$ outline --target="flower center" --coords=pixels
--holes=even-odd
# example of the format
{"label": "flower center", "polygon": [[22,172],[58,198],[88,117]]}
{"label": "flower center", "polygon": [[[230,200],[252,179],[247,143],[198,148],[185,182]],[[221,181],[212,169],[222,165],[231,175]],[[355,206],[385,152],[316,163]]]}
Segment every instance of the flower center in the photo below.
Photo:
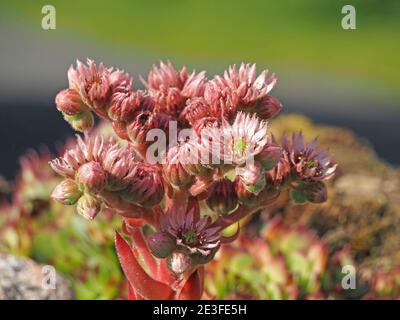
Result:
{"label": "flower center", "polygon": [[190,245],[196,244],[198,241],[198,237],[197,233],[193,230],[186,230],[182,235],[182,236],[184,240],[185,244]]}
{"label": "flower center", "polygon": [[238,139],[237,139],[233,141],[233,148],[234,152],[243,154],[245,151],[247,147],[247,143],[245,139],[243,137]]}

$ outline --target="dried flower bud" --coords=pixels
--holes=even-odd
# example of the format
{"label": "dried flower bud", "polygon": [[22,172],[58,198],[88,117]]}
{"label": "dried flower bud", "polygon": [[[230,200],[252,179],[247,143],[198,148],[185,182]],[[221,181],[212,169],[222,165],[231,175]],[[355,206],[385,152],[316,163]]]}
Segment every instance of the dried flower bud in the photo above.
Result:
{"label": "dried flower bud", "polygon": [[276,166],[280,159],[282,155],[282,151],[281,147],[274,143],[270,143],[265,146],[264,147],[262,151],[256,156],[256,160],[260,162],[265,170],[268,171],[272,169]]}
{"label": "dried flower bud", "polygon": [[73,89],[64,89],[58,93],[55,99],[55,102],[58,110],[69,116],[75,115],[81,113],[87,109],[87,108],[82,101],[81,97],[77,91]]}
{"label": "dried flower bud", "polygon": [[66,114],[64,114],[64,119],[71,125],[74,130],[82,132],[87,131],[93,128],[94,123],[94,119],[92,113],[89,111],[84,111],[84,112],[74,115],[70,116]]}
{"label": "dried flower bud", "polygon": [[167,234],[169,233],[161,232],[157,232],[147,237],[147,242],[152,254],[158,258],[165,258],[169,256],[176,247],[176,242],[172,235]]}
{"label": "dried flower bud", "polygon": [[238,201],[238,199],[234,189],[233,183],[227,178],[223,178],[215,182],[210,191],[209,196],[206,202],[210,209],[221,215],[227,214],[236,208]]}
{"label": "dried flower bud", "polygon": [[173,252],[167,259],[167,265],[170,270],[174,273],[177,274],[181,274],[188,270],[191,267],[192,263],[191,258],[187,255],[183,253],[179,252]]}
{"label": "dried flower bud", "polygon": [[94,197],[88,194],[85,194],[78,200],[77,205],[77,211],[80,215],[89,220],[93,220],[96,216],[101,210],[101,201]]}
{"label": "dried flower bud", "polygon": [[76,203],[78,201],[82,194],[75,182],[71,179],[66,179],[57,185],[52,194],[51,197],[57,201],[60,202],[65,205],[72,205]]}
{"label": "dried flower bud", "polygon": [[78,184],[81,189],[90,193],[96,193],[102,190],[105,186],[107,182],[107,175],[100,164],[94,161],[92,161],[82,165],[78,170],[76,178]]}

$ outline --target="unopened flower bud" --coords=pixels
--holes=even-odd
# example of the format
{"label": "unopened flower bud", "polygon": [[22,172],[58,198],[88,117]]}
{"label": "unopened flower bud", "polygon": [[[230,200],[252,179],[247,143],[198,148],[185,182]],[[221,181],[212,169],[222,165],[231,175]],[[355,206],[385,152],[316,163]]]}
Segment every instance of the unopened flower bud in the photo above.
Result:
{"label": "unopened flower bud", "polygon": [[105,186],[107,182],[107,175],[100,164],[94,161],[86,163],[79,167],[76,178],[79,186],[81,189],[86,191],[90,193],[96,193],[102,190]]}
{"label": "unopened flower bud", "polygon": [[101,210],[101,201],[94,197],[88,194],[85,194],[78,200],[77,205],[77,211],[80,215],[89,220],[93,220],[96,216]]}
{"label": "unopened flower bud", "polygon": [[84,112],[74,115],[70,116],[64,113],[64,117],[67,122],[71,125],[74,130],[82,132],[90,130],[93,127],[94,123],[94,119],[92,113],[89,111],[84,111]]}
{"label": "unopened flower bud", "polygon": [[267,171],[273,169],[279,161],[282,155],[282,151],[281,147],[274,143],[270,143],[265,146],[264,147],[262,151],[256,156],[256,159],[262,164],[263,168]]}
{"label": "unopened flower bud", "polygon": [[309,202],[316,203],[321,203],[326,201],[327,199],[327,191],[326,187],[324,183],[320,181],[310,183],[305,186],[303,190],[303,192],[306,198]]}
{"label": "unopened flower bud", "polygon": [[165,258],[169,256],[176,247],[176,242],[174,238],[170,235],[168,233],[162,232],[157,232],[147,237],[147,241],[148,245],[153,255],[158,258]]}
{"label": "unopened flower bud", "polygon": [[66,179],[57,185],[52,194],[51,197],[57,201],[60,202],[65,205],[72,205],[76,203],[81,196],[82,194],[78,187],[74,181],[70,179]]}
{"label": "unopened flower bud", "polygon": [[190,186],[194,181],[194,176],[189,173],[185,168],[185,164],[181,163],[186,159],[183,159],[184,156],[182,152],[182,148],[178,145],[169,149],[165,159],[165,163],[163,167],[165,176],[170,183],[174,186],[178,188],[184,188]]}
{"label": "unopened flower bud", "polygon": [[164,188],[162,180],[158,170],[151,166],[143,163],[137,163],[131,175],[131,177],[127,188],[120,192],[120,196],[125,200],[131,202],[139,204],[146,207],[151,207],[159,203],[162,199],[164,195]]}
{"label": "unopened flower bud", "polygon": [[253,164],[247,165],[244,167],[240,167],[236,168],[236,172],[241,179],[246,189],[253,194],[258,195],[264,188],[266,184],[265,172],[260,163],[256,162]]}
{"label": "unopened flower bud", "polygon": [[234,186],[236,194],[240,203],[247,205],[254,205],[257,201],[258,200],[256,195],[247,190],[244,184],[239,176],[237,176],[234,182]]}
{"label": "unopened flower bud", "polygon": [[149,130],[157,127],[157,123],[156,119],[150,111],[142,111],[136,115],[132,121],[127,125],[126,130],[128,136],[130,140],[134,143],[139,145],[146,144],[146,136]]}
{"label": "unopened flower bud", "polygon": [[274,98],[270,96],[264,96],[258,104],[255,111],[259,117],[265,119],[269,119],[273,117],[279,113],[282,108],[282,106],[280,102]]}
{"label": "unopened flower bud", "polygon": [[236,208],[238,201],[238,199],[234,189],[233,183],[227,178],[223,178],[215,182],[212,187],[210,191],[209,196],[206,202],[210,209],[221,215],[227,214]]}
{"label": "unopened flower bud", "polygon": [[55,99],[55,102],[58,110],[59,110],[65,114],[71,116],[81,113],[87,109],[82,100],[79,94],[76,90],[72,89],[64,89],[58,93]]}
{"label": "unopened flower bud", "polygon": [[187,255],[181,252],[173,252],[167,259],[167,264],[168,268],[174,273],[177,274],[181,274],[188,270],[191,267],[192,263],[191,258]]}

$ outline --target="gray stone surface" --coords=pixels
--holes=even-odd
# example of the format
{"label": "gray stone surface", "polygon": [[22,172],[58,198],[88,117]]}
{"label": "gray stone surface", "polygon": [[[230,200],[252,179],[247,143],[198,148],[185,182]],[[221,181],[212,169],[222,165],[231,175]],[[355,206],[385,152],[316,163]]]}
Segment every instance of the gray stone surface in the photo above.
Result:
{"label": "gray stone surface", "polygon": [[72,288],[69,282],[55,273],[55,282],[49,281],[54,273],[52,267],[40,265],[29,259],[23,258],[18,258],[10,255],[0,254],[0,300],[66,300],[73,299],[73,293]]}

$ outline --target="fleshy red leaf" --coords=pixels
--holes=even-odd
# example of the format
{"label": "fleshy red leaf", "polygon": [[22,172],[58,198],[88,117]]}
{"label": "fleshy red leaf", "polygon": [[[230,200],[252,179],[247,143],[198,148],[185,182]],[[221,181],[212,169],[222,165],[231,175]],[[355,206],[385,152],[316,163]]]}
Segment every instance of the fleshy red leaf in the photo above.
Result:
{"label": "fleshy red leaf", "polygon": [[202,271],[201,272],[200,268],[193,272],[182,288],[178,298],[180,300],[200,300],[202,296],[203,292],[203,283],[204,279]]}
{"label": "fleshy red leaf", "polygon": [[116,231],[115,240],[116,250],[122,268],[130,284],[136,293],[146,299],[151,299],[164,300],[172,298],[173,293],[172,289],[166,285],[151,278],[140,265],[134,256],[130,247],[126,241]]}

